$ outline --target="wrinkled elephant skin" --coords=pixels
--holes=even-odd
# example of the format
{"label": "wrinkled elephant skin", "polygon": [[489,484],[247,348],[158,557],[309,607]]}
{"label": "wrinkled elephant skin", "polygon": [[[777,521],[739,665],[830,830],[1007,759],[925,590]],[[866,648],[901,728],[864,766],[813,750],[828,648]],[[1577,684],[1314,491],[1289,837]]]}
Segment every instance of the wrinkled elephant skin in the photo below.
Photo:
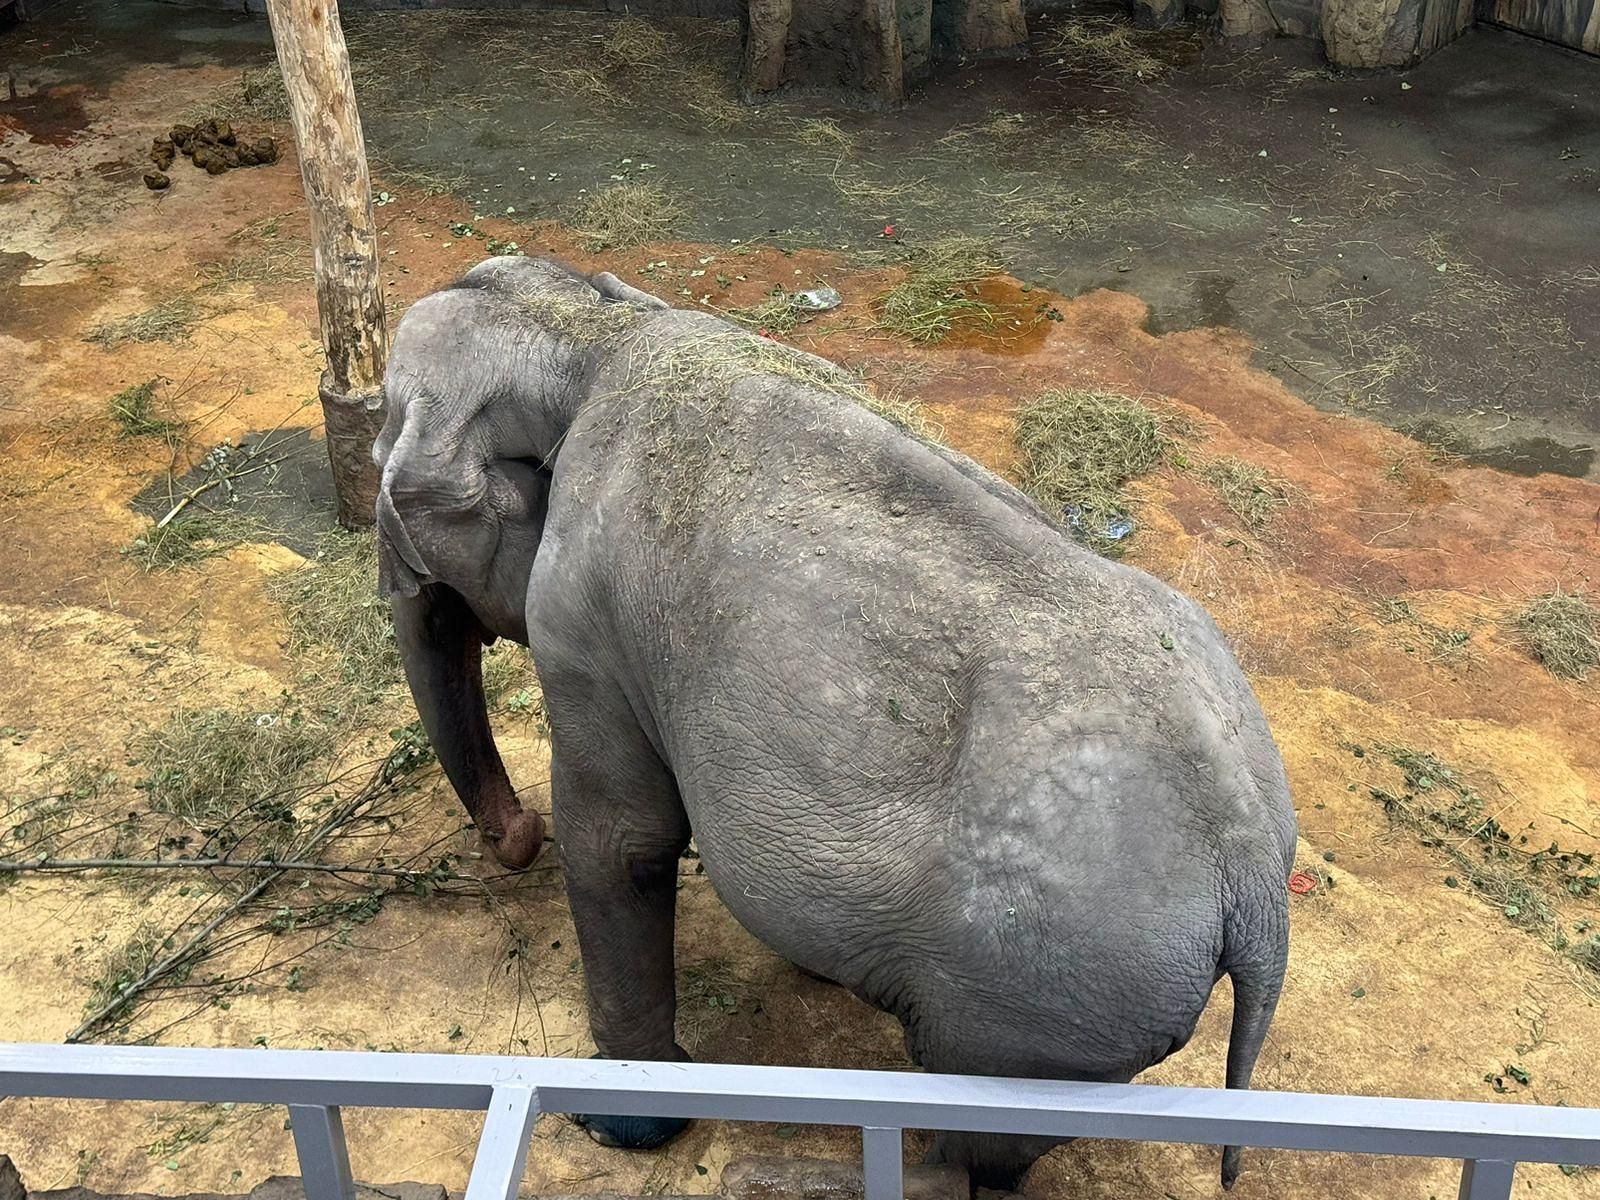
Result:
{"label": "wrinkled elephant skin", "polygon": [[[780,954],[898,1016],[912,1057],[929,1071],[1124,1082],[1186,1044],[1217,979],[1229,973],[1236,995],[1226,1083],[1246,1087],[1278,998],[1288,950],[1286,887],[1296,832],[1282,764],[1255,698],[1213,622],[1192,602],[1143,573],[1085,551],[1014,488],[968,460],[883,420],[846,394],[852,380],[824,361],[754,337],[705,312],[674,310],[604,274],[589,280],[549,261],[500,257],[412,307],[399,327],[389,371],[378,512],[382,571],[416,703],[450,780],[503,862],[522,867],[537,850],[538,821],[522,815],[489,731],[477,655],[497,635],[531,646],[552,730],[552,810],[589,990],[591,1029],[603,1057],[677,1061],[673,959],[676,864],[693,831],[708,877],[736,919]],[[1049,1141],[948,1133],[933,1157],[967,1164],[978,1182],[1011,1186]],[[592,1133],[611,1144],[654,1144],[683,1124],[587,1117]]]}

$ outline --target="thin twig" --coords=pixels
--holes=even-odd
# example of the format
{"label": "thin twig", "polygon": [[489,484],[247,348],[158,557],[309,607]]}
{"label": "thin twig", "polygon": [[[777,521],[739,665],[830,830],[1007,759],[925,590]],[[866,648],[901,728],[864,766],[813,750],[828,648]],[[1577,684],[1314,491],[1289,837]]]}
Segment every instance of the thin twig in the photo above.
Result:
{"label": "thin twig", "polygon": [[260,470],[280,464],[286,460],[279,458],[253,465],[244,470],[218,475],[196,487],[182,497],[156,524],[155,528],[159,530],[166,527],[187,507],[206,492],[224,483],[229,483]]}
{"label": "thin twig", "polygon": [[[77,1042],[109,1018],[122,1011],[133,997],[188,961],[202,954],[205,943],[222,924],[250,904],[288,871],[282,868],[271,870],[237,899],[226,906],[181,946],[154,964],[137,979],[121,987],[115,995],[71,1031],[65,1039],[68,1044]],[[375,798],[376,790],[389,782],[392,756],[382,761],[372,777],[349,802],[314,831],[304,846],[304,850],[313,850],[322,844],[344,824],[355,817],[361,808]]]}
{"label": "thin twig", "polygon": [[[124,858],[60,859],[44,857],[31,861],[0,860],[0,873],[55,872],[72,872],[98,870],[165,870],[192,869],[275,870],[285,872],[318,872],[339,875],[383,876],[408,880],[427,879],[437,881],[483,883],[506,877],[506,874],[482,876],[429,869],[349,865],[291,860],[256,859],[252,860],[223,857],[179,859],[128,859]],[[549,871],[558,869],[552,865],[507,874],[527,874],[528,870]]]}

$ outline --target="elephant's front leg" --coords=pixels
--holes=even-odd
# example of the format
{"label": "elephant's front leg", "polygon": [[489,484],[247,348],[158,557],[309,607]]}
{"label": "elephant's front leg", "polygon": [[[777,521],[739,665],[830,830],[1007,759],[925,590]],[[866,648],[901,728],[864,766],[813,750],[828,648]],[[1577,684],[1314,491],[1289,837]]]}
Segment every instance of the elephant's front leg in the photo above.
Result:
{"label": "elephant's front leg", "polygon": [[538,813],[522,811],[493,739],[482,682],[481,652],[486,632],[458,593],[443,584],[428,584],[416,596],[393,596],[391,604],[397,641],[411,692],[428,737],[456,793],[502,865],[519,870],[530,865],[540,852],[545,824]]}
{"label": "elephant's front leg", "polygon": [[[672,777],[654,753],[619,695],[608,705],[603,684],[584,688],[580,700],[561,703],[572,691],[546,685],[553,726],[552,789],[560,855],[586,976],[590,1023],[599,1058],[686,1062],[688,1056],[675,1041],[674,929],[678,861],[691,833]],[[659,1147],[689,1123],[683,1119],[583,1115],[576,1118],[601,1145],[641,1149]]]}

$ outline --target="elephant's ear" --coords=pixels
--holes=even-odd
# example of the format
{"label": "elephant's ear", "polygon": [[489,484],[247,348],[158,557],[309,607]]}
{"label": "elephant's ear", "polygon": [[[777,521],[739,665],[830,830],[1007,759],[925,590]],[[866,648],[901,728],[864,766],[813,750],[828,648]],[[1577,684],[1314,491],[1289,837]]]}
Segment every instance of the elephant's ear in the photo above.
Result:
{"label": "elephant's ear", "polygon": [[387,488],[380,486],[376,514],[376,541],[379,577],[379,595],[385,598],[395,595],[406,597],[418,595],[429,574],[427,567],[410,536]]}
{"label": "elephant's ear", "polygon": [[623,301],[644,309],[658,310],[670,307],[666,302],[655,296],[633,287],[609,272],[602,272],[592,277],[590,283],[604,300]]}

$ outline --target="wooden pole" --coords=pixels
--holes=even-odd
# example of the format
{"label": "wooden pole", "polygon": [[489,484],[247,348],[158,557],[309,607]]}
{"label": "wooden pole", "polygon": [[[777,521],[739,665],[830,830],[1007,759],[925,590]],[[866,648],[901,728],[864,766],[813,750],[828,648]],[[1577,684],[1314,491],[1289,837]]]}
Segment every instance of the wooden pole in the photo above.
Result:
{"label": "wooden pole", "polygon": [[373,525],[378,480],[371,456],[372,442],[382,423],[382,383],[388,344],[369,177],[363,137],[336,0],[267,0],[267,8],[290,109],[311,221],[319,315],[327,362],[319,387],[340,523],[349,529]]}

